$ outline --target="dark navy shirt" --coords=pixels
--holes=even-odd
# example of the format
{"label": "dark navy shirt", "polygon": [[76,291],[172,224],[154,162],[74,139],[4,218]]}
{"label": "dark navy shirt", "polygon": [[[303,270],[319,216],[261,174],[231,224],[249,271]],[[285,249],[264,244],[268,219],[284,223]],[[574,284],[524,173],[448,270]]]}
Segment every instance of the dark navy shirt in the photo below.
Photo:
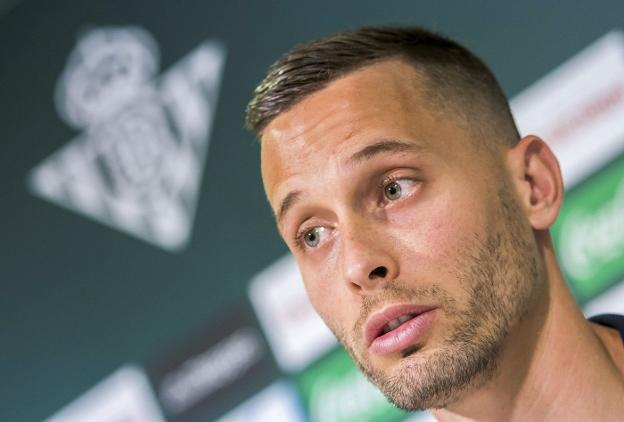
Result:
{"label": "dark navy shirt", "polygon": [[621,338],[624,343],[624,315],[612,314],[601,314],[589,318],[590,321],[606,326],[613,328],[619,331]]}

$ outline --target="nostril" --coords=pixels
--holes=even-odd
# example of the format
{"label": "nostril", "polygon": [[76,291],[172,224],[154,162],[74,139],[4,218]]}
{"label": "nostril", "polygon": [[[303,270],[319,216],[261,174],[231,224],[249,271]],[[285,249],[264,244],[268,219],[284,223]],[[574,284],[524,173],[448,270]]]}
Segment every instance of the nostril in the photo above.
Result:
{"label": "nostril", "polygon": [[387,268],[383,266],[380,266],[376,268],[369,274],[369,279],[380,278],[385,278],[388,272]]}

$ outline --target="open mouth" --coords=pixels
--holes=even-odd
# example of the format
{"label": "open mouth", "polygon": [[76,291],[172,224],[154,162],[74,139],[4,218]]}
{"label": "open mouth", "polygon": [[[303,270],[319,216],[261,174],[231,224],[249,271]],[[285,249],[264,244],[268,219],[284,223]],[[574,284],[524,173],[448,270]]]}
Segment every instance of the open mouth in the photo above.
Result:
{"label": "open mouth", "polygon": [[378,336],[381,335],[385,334],[397,328],[404,323],[412,319],[418,315],[419,314],[406,314],[389,322],[385,325],[383,326],[381,331]]}
{"label": "open mouth", "polygon": [[371,352],[375,354],[385,355],[391,353],[414,349],[414,345],[419,342],[428,330],[436,315],[436,308],[429,306],[399,305],[386,308],[374,314],[370,317],[366,327],[366,341]]}

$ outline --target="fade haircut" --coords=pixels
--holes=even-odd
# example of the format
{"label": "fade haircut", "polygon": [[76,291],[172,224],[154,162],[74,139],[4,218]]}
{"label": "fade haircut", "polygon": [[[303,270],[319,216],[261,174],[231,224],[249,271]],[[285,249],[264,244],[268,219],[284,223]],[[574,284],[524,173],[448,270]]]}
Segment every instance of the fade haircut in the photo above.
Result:
{"label": "fade haircut", "polygon": [[[341,32],[300,45],[284,55],[271,66],[265,78],[255,90],[253,97],[246,109],[246,127],[261,137],[263,131],[270,122],[280,114],[286,112],[307,96],[323,88],[333,81],[365,66],[392,59],[402,60],[411,65],[424,82],[424,95],[432,111],[444,117],[460,117],[462,122],[480,138],[484,136],[509,145],[514,145],[519,137],[506,97],[493,74],[483,62],[461,45],[443,36],[418,27],[364,27],[351,31]],[[493,144],[479,139],[481,146]]]}

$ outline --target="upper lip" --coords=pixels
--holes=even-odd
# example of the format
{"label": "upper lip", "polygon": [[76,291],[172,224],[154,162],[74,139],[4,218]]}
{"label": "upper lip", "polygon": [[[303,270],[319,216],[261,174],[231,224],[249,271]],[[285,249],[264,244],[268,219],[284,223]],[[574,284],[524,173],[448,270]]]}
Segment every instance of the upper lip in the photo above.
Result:
{"label": "upper lip", "polygon": [[365,327],[365,338],[367,346],[370,346],[373,341],[382,334],[382,330],[385,325],[391,321],[407,314],[413,314],[418,315],[436,308],[434,306],[418,305],[403,304],[401,305],[395,305],[386,307],[376,312],[369,317]]}

